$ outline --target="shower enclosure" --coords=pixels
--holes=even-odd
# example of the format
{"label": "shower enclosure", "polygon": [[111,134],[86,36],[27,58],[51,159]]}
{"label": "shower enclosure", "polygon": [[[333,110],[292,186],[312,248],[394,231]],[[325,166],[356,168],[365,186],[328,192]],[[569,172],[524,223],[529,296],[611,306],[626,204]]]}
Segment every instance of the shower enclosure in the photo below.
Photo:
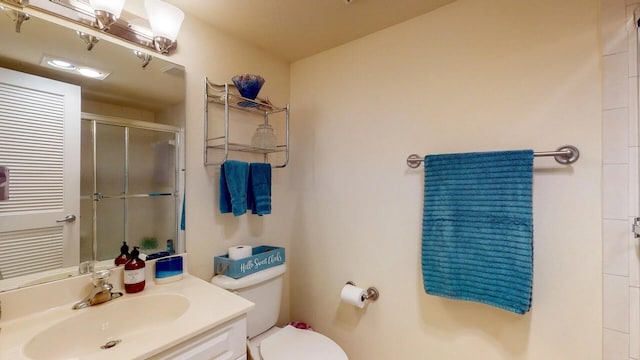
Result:
{"label": "shower enclosure", "polygon": [[179,153],[181,138],[181,130],[175,127],[154,123],[83,114],[81,132],[81,176],[80,261],[113,259],[120,253],[121,242],[126,241],[129,247],[139,246],[142,252],[147,254],[165,250],[168,243],[178,245],[181,202],[179,171]]}

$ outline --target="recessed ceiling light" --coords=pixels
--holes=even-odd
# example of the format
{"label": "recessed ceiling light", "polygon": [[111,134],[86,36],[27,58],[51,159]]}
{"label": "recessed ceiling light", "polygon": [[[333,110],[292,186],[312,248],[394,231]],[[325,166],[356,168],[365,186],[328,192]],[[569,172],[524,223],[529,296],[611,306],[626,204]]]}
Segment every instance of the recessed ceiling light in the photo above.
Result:
{"label": "recessed ceiling light", "polygon": [[97,70],[89,68],[83,67],[81,68],[79,68],[78,71],[81,75],[93,78],[100,78],[104,76],[104,74]]}
{"label": "recessed ceiling light", "polygon": [[110,72],[105,71],[75,63],[66,59],[59,58],[48,55],[44,55],[40,63],[43,66],[50,67],[67,72],[88,77],[95,79],[103,80],[110,75]]}
{"label": "recessed ceiling light", "polygon": [[47,61],[48,64],[55,67],[67,70],[75,70],[76,66],[73,64],[64,60],[56,59],[51,59]]}

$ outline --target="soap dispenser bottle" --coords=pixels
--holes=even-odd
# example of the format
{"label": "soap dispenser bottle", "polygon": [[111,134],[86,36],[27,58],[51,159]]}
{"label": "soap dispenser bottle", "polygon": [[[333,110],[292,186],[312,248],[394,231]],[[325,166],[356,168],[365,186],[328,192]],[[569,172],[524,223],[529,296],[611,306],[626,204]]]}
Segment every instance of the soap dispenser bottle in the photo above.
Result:
{"label": "soap dispenser bottle", "polygon": [[131,258],[131,256],[129,253],[129,248],[125,241],[123,241],[123,244],[120,249],[120,255],[115,258],[114,262],[116,266],[123,265],[127,263]]}
{"label": "soap dispenser bottle", "polygon": [[139,292],[143,290],[145,286],[145,262],[139,258],[139,251],[137,245],[131,253],[131,259],[125,264],[124,269],[124,281],[125,291],[128,293],[135,293]]}

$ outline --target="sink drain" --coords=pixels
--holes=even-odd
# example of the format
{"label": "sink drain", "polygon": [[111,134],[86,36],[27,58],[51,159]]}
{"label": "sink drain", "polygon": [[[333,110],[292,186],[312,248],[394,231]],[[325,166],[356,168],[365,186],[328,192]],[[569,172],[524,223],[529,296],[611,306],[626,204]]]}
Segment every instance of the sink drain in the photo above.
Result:
{"label": "sink drain", "polygon": [[109,349],[116,346],[117,345],[122,341],[120,340],[111,340],[104,344],[105,345],[100,346],[101,349]]}

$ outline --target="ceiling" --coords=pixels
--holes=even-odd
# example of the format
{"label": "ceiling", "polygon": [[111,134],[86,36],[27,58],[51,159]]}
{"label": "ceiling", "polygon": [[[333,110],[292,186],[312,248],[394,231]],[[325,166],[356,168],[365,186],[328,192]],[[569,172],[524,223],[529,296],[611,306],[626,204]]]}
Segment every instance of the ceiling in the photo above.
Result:
{"label": "ceiling", "polygon": [[[349,4],[342,0],[166,0],[175,4],[188,13],[203,20],[219,30],[263,48],[267,51],[288,61],[295,61],[348,42],[425,13],[450,3],[455,0],[354,0]],[[73,31],[34,17],[23,25],[21,33],[14,32],[15,25],[8,12],[0,11],[0,34],[2,45],[0,49],[0,66],[48,77],[82,86],[85,98],[154,110],[181,102],[184,95],[184,74],[180,68],[156,57],[145,70],[141,70],[141,62],[129,50],[101,40],[92,51],[87,51],[86,46]],[[105,81],[84,78],[39,66],[44,55],[51,55],[77,61],[82,65],[113,72]],[[127,0],[128,4],[135,10],[144,12],[143,0]]]}
{"label": "ceiling", "polygon": [[295,61],[351,41],[423,14],[455,1],[454,0],[260,0],[166,0],[180,8],[187,13],[234,37],[253,43],[273,54],[289,61]]}

